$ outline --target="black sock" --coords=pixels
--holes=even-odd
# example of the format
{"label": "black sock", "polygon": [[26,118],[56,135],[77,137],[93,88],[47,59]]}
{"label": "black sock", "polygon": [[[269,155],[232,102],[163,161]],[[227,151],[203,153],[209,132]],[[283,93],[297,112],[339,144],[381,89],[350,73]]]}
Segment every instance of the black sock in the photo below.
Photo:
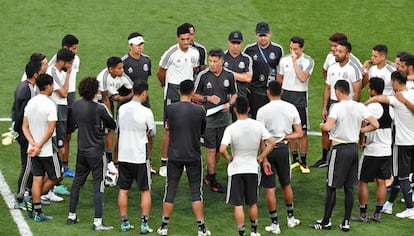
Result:
{"label": "black sock", "polygon": [[124,225],[128,225],[129,220],[128,219],[127,215],[123,215],[125,216],[121,216],[121,223]]}
{"label": "black sock", "polygon": [[167,166],[168,159],[166,158],[161,158],[161,166]]}
{"label": "black sock", "polygon": [[367,205],[363,204],[365,205],[361,205],[359,206],[360,210],[360,216],[362,217],[366,217],[367,207]]}
{"label": "black sock", "polygon": [[251,232],[257,233],[255,232],[257,232],[258,220],[257,219],[255,220],[250,220],[251,224]]}
{"label": "black sock", "polygon": [[375,213],[373,214],[380,214],[381,211],[383,207],[383,205],[381,204],[382,205],[378,204],[377,203]]}
{"label": "black sock", "polygon": [[327,157],[329,152],[329,148],[327,149],[322,149],[322,160],[325,161],[327,160]]}
{"label": "black sock", "polygon": [[41,213],[42,215],[42,212],[41,203],[33,203],[33,207],[36,213],[40,215]]}
{"label": "black sock", "polygon": [[291,218],[293,215],[294,210],[293,203],[291,204],[286,204],[286,206],[288,218]]}
{"label": "black sock", "polygon": [[107,160],[108,163],[112,161],[112,150],[105,150],[105,152]]}
{"label": "black sock", "polygon": [[162,220],[161,228],[167,228],[169,219],[169,217],[164,217],[163,215]]}
{"label": "black sock", "polygon": [[276,211],[271,211],[269,212],[269,216],[271,220],[272,223],[277,224],[278,224],[278,222],[277,211],[275,210]]}
{"label": "black sock", "polygon": [[206,230],[204,220],[200,220],[202,221],[197,221],[198,229],[199,230],[203,232],[207,231]]}
{"label": "black sock", "polygon": [[305,165],[306,165],[306,160],[307,154],[306,153],[304,154],[300,154],[301,159],[301,163]]}
{"label": "black sock", "polygon": [[292,163],[299,162],[298,153],[297,151],[293,151],[291,152],[293,160]]}
{"label": "black sock", "polygon": [[244,236],[245,234],[245,226],[244,225],[242,226],[238,226],[238,228],[239,236]]}

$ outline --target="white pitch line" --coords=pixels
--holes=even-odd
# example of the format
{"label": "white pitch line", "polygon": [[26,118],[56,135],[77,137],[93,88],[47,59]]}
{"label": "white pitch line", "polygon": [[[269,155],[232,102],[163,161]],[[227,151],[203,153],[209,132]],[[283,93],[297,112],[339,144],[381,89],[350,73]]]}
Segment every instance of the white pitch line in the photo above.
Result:
{"label": "white pitch line", "polygon": [[20,233],[20,235],[28,236],[32,236],[33,234],[29,226],[25,220],[23,215],[22,214],[22,210],[18,209],[14,209],[14,204],[15,200],[13,195],[5,179],[0,169],[0,192],[4,199],[9,209],[10,209],[10,213],[14,221],[15,222]]}

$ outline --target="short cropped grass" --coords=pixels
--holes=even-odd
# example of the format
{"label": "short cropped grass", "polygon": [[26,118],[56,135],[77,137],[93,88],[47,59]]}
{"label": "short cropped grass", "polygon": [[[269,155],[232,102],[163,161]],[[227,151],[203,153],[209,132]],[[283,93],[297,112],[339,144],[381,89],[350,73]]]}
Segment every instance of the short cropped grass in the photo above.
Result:
{"label": "short cropped grass", "polygon": [[[128,51],[127,35],[135,30],[143,33],[146,41],[145,51],[152,59],[152,75],[149,82],[151,103],[156,120],[162,120],[162,92],[155,74],[161,54],[175,42],[177,26],[185,22],[192,22],[196,28],[196,40],[210,49],[216,47],[225,49],[228,33],[234,30],[241,30],[244,35],[244,45],[255,41],[254,31],[257,21],[268,21],[274,34],[272,40],[282,45],[287,54],[290,36],[299,35],[305,39],[305,52],[315,60],[315,68],[309,84],[309,113],[312,131],[319,131],[320,116],[324,83],[322,78],[321,67],[329,48],[328,36],[335,32],[345,32],[353,46],[353,52],[363,61],[370,58],[372,46],[384,42],[389,48],[388,60],[392,60],[398,51],[414,51],[412,13],[414,2],[409,0],[379,1],[369,0],[365,1],[309,0],[288,1],[284,0],[266,1],[253,0],[249,1],[195,1],[137,0],[67,1],[60,0],[52,1],[29,0],[25,1],[0,1],[0,13],[2,17],[0,57],[0,117],[9,117],[15,87],[19,82],[29,56],[34,52],[45,52],[49,59],[60,47],[60,41],[64,34],[74,34],[80,39],[79,52],[81,64],[78,80],[86,76],[96,76],[105,66],[107,57],[122,56]],[[297,169],[292,172],[292,181],[295,197],[295,216],[303,222],[296,229],[288,229],[286,225],[286,213],[281,193],[277,190],[278,210],[282,234],[297,235],[335,235],[340,233],[338,227],[343,215],[343,191],[338,189],[337,204],[333,216],[334,227],[332,231],[324,232],[313,231],[306,226],[323,215],[326,169],[311,169],[310,175],[302,175]],[[43,211],[55,217],[53,221],[39,224],[26,219],[35,235],[92,235],[93,202],[92,197],[92,181],[88,180],[82,190],[78,208],[79,224],[71,226],[66,225],[69,197],[64,202],[45,207]],[[214,235],[236,235],[232,206],[225,205],[225,195],[212,193],[205,187],[204,196],[206,225]],[[187,182],[183,176],[169,228],[170,235],[194,235],[196,231]],[[412,220],[399,220],[394,216],[383,216],[383,222],[366,224],[352,223],[351,233],[357,235],[410,235]],[[18,143],[8,146],[0,146],[0,168],[13,192],[15,192],[20,163]],[[115,226],[115,230],[95,235],[120,235],[116,188],[106,188],[105,193],[104,222]],[[162,202],[165,180],[159,176],[153,176],[153,204],[149,224],[155,229],[159,227],[162,213]],[[5,204],[0,202],[0,211],[2,218],[0,222],[0,235],[18,235],[17,227],[14,223]],[[134,188],[129,195],[129,216],[133,224],[138,227],[140,214],[139,194]],[[263,229],[269,222],[263,191],[261,189],[259,205],[259,229],[263,235],[271,235]],[[316,161],[321,155],[320,136],[311,136],[309,142],[308,163]],[[158,126],[158,132],[154,142],[153,165],[158,168],[163,127]],[[218,180],[226,184],[226,163],[222,158],[218,167]],[[72,142],[70,165],[74,169],[76,157],[76,136]],[[372,213],[374,209],[374,184],[370,184],[371,198],[368,212]],[[0,122],[0,131],[6,132],[11,123]],[[358,213],[357,189],[355,188],[354,214]],[[398,212],[404,209],[404,204],[397,202],[393,211]],[[64,185],[70,187],[72,179],[63,180]],[[136,230],[122,235],[138,234]],[[363,100],[368,97],[364,89]],[[249,230],[249,223],[246,216],[246,225]]]}

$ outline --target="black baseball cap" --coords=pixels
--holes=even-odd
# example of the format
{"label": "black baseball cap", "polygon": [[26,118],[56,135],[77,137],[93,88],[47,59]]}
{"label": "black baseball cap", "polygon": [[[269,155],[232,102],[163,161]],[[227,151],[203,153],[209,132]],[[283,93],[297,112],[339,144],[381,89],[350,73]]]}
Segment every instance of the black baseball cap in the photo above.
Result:
{"label": "black baseball cap", "polygon": [[228,37],[228,41],[233,42],[243,42],[243,36],[241,32],[239,31],[232,31],[229,35]]}
{"label": "black baseball cap", "polygon": [[256,29],[256,34],[261,35],[266,35],[270,32],[270,28],[268,23],[264,22],[259,22],[258,24],[257,22]]}

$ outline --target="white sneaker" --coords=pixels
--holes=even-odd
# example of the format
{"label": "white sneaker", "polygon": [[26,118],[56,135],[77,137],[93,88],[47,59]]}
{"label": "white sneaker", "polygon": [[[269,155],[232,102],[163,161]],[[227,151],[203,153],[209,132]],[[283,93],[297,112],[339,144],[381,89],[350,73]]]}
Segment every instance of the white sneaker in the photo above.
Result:
{"label": "white sneaker", "polygon": [[169,235],[168,234],[168,228],[163,228],[161,227],[157,229],[157,231],[158,235],[165,236]]}
{"label": "white sneaker", "polygon": [[41,199],[44,200],[48,200],[56,202],[60,202],[64,200],[63,198],[56,195],[53,191],[49,191],[48,194],[44,195],[41,196]]}
{"label": "white sneaker", "polygon": [[405,218],[414,219],[414,208],[409,208],[411,209],[407,209],[402,212],[396,214],[397,217],[401,218]]}
{"label": "white sneaker", "polygon": [[272,223],[270,226],[266,226],[265,229],[265,231],[270,232],[274,234],[279,234],[281,233],[280,229],[279,224]]}
{"label": "white sneaker", "polygon": [[114,161],[112,161],[108,163],[107,168],[109,172],[113,174],[117,174],[119,173],[117,168],[116,168],[114,163],[112,162]]}
{"label": "white sneaker", "polygon": [[385,214],[392,215],[393,210],[392,208],[393,204],[387,201],[383,206],[383,207],[381,211],[381,212]]}
{"label": "white sneaker", "polygon": [[300,220],[295,218],[293,215],[292,217],[288,218],[290,217],[287,217],[287,226],[290,228],[292,228],[300,224]]}
{"label": "white sneaker", "polygon": [[258,232],[252,232],[251,231],[250,236],[260,236],[262,235]]}
{"label": "white sneaker", "polygon": [[161,166],[159,170],[159,175],[165,177],[167,176],[167,166]]}
{"label": "white sneaker", "polygon": [[211,236],[211,232],[206,228],[205,232],[201,231],[203,230],[198,230],[198,236]]}

